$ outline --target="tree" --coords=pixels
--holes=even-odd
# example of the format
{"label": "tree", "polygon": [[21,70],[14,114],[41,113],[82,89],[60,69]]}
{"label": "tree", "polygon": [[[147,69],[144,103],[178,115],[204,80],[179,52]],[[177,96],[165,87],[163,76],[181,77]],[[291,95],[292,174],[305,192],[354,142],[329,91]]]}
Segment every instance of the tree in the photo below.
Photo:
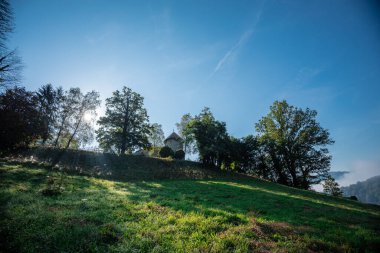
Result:
{"label": "tree", "polygon": [[225,123],[217,121],[214,117],[209,108],[205,107],[199,115],[195,116],[188,124],[188,133],[191,134],[196,142],[197,148],[199,152],[200,159],[204,164],[214,166],[221,168],[223,163],[226,159],[228,140],[228,136]]}
{"label": "tree", "polygon": [[54,131],[57,126],[57,121],[59,109],[61,102],[63,98],[63,92],[62,88],[54,89],[51,84],[46,84],[41,87],[37,92],[38,103],[39,105],[39,110],[42,116],[44,128],[44,132],[42,136],[43,145],[48,140],[49,140],[53,137]]}
{"label": "tree", "polygon": [[317,112],[309,109],[303,110],[299,108],[291,106],[285,101],[275,101],[271,107],[269,114],[261,119],[256,125],[256,129],[258,133],[258,137],[267,154],[267,165],[271,168],[274,173],[273,177],[274,181],[291,186],[305,189],[309,189],[311,184],[316,184],[327,177],[330,165],[331,157],[326,146],[334,143],[326,129],[322,128],[316,120]]}
{"label": "tree", "polygon": [[185,152],[182,150],[178,150],[174,152],[173,158],[179,160],[184,160],[185,156]]}
{"label": "tree", "polygon": [[343,194],[343,193],[340,188],[339,185],[332,176],[328,175],[323,185],[323,192],[330,195],[335,196],[342,196]]}
{"label": "tree", "polygon": [[151,130],[149,136],[149,141],[151,144],[153,148],[161,147],[165,144],[163,142],[165,138],[164,135],[164,133],[162,129],[162,125],[161,125],[157,123],[153,123],[151,126]]}
{"label": "tree", "polygon": [[75,108],[78,107],[79,102],[80,98],[80,93],[81,93],[79,88],[71,88],[67,91],[65,91],[58,102],[57,114],[56,121],[56,134],[54,143],[54,147],[58,147],[59,142],[62,135],[68,136],[68,130],[70,118],[74,113]]}
{"label": "tree", "polygon": [[93,130],[91,122],[84,117],[87,115],[91,115],[95,116],[97,107],[100,105],[99,94],[98,92],[93,91],[83,94],[79,88],[70,88],[70,90],[65,92],[62,98],[60,99],[57,120],[58,125],[56,137],[54,142],[54,146],[58,146],[60,140],[63,136],[68,139],[64,146],[65,149],[69,148],[71,143],[75,139],[84,143],[90,141],[92,138],[92,132]]}
{"label": "tree", "polygon": [[0,89],[14,84],[17,84],[20,78],[20,72],[22,68],[21,61],[17,54],[16,50],[9,50],[6,45],[8,35],[12,32],[14,27],[13,22],[13,14],[8,0],[1,0],[0,3]]}
{"label": "tree", "polygon": [[165,158],[169,157],[173,157],[175,153],[174,152],[170,147],[166,146],[165,146],[161,148],[159,152],[160,157]]}
{"label": "tree", "polygon": [[78,87],[79,92],[78,97],[79,99],[75,105],[74,112],[70,118],[69,131],[71,135],[66,145],[65,150],[69,147],[72,140],[76,137],[83,143],[87,143],[92,139],[92,135],[93,129],[90,121],[85,118],[86,115],[96,116],[96,109],[100,106],[99,93],[94,91],[89,92],[83,95],[80,91]]}
{"label": "tree", "polygon": [[185,155],[188,154],[192,154],[196,152],[196,147],[194,137],[191,133],[189,126],[189,124],[192,120],[193,118],[189,113],[184,115],[183,115],[180,122],[176,124],[177,129],[179,134],[182,138],[184,142],[183,141]]}
{"label": "tree", "polygon": [[7,89],[4,93],[0,95],[0,149],[4,150],[8,150],[22,147],[26,147],[32,142],[41,137],[43,133],[43,124],[41,114],[36,106],[37,102],[37,96],[31,92],[26,91],[25,88],[15,87],[11,89]]}
{"label": "tree", "polygon": [[149,124],[149,120],[146,109],[143,106],[143,102],[144,98],[139,94],[124,86],[121,91],[117,90],[113,93],[112,97],[106,99],[106,111],[105,116],[100,118],[98,122],[100,128],[96,131],[98,143],[103,149],[121,154],[125,154],[126,150],[129,153],[139,148],[146,148],[150,146],[148,139],[151,129]]}

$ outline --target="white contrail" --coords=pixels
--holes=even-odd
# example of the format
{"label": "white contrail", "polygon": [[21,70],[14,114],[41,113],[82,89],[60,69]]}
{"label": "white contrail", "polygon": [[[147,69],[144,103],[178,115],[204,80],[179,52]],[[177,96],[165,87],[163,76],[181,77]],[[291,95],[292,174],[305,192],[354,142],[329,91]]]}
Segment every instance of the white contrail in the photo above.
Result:
{"label": "white contrail", "polygon": [[261,8],[258,13],[255,20],[254,25],[253,23],[252,28],[244,32],[240,37],[237,43],[230,48],[218,62],[214,70],[210,76],[211,77],[214,75],[226,64],[233,54],[237,52],[250,38],[253,34],[255,28],[259,21],[261,17],[262,12],[262,8]]}

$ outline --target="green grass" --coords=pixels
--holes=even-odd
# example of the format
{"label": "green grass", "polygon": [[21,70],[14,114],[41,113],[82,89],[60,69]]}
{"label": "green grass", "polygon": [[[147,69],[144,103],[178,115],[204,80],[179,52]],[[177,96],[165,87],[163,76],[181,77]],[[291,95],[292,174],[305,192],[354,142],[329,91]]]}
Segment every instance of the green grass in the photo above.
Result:
{"label": "green grass", "polygon": [[[203,172],[204,179],[193,180],[189,175],[180,180],[166,179],[132,180],[125,175],[123,181],[116,180],[116,176],[105,179],[71,173],[63,178],[63,189],[61,194],[46,196],[42,194],[49,181],[59,178],[60,172],[51,172],[44,165],[9,161],[4,159],[0,163],[0,252],[378,252],[380,245],[380,208],[340,198],[329,197],[321,194],[294,189],[248,177],[238,176],[231,178],[226,174],[209,171]],[[196,171],[196,164],[190,164],[165,161],[168,165],[168,170],[186,165]],[[110,169],[114,176],[117,170],[122,176],[121,168]]]}

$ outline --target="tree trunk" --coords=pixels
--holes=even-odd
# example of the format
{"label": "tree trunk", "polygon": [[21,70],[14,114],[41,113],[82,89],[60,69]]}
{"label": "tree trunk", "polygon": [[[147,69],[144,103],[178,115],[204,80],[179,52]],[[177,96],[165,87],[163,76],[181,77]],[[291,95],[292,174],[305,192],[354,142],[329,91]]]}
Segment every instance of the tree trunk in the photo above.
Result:
{"label": "tree trunk", "polygon": [[57,147],[58,141],[60,136],[62,132],[66,117],[65,117],[62,119],[62,123],[59,129],[59,131],[57,135],[56,139],[54,143],[54,147]]}
{"label": "tree trunk", "polygon": [[61,134],[62,130],[62,128],[60,128],[54,143],[54,147],[57,147],[59,138]]}
{"label": "tree trunk", "polygon": [[66,145],[65,150],[68,149],[68,148],[76,133],[78,129],[81,122],[81,118],[82,119],[81,117],[77,124],[74,131]]}
{"label": "tree trunk", "polygon": [[126,140],[128,127],[129,115],[129,97],[127,100],[126,106],[125,110],[126,109],[124,120],[124,122],[122,136],[121,150],[120,154],[125,154],[126,148]]}
{"label": "tree trunk", "polygon": [[187,142],[187,138],[185,138],[184,145],[184,154],[185,152],[184,160],[186,160],[187,146],[188,145]]}

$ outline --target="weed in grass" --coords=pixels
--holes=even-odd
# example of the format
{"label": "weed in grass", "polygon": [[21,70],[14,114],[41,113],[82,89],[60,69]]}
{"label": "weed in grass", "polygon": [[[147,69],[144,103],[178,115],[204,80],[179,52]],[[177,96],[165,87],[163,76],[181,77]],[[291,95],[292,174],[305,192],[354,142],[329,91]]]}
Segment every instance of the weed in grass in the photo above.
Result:
{"label": "weed in grass", "polygon": [[41,194],[45,196],[56,196],[61,194],[65,189],[66,174],[62,172],[57,172],[48,176],[47,175],[46,183],[45,187],[41,190]]}

